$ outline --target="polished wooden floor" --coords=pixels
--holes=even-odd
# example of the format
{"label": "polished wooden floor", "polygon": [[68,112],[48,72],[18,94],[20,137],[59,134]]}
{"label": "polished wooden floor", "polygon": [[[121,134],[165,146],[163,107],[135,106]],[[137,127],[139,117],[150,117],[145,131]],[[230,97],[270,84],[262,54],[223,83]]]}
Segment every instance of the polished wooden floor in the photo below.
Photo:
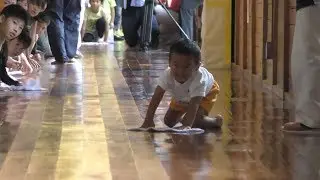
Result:
{"label": "polished wooden floor", "polygon": [[[225,118],[223,130],[189,136],[159,133],[155,134],[125,131],[130,127],[136,127],[141,124],[154,89],[157,77],[167,66],[168,53],[164,50],[152,51],[148,53],[123,50],[123,44],[116,44],[115,48],[109,47],[85,47],[83,50],[85,57],[76,63],[60,66],[50,66],[47,75],[49,92],[1,92],[0,101],[1,105],[0,116],[5,122],[0,128],[0,180],[143,180],[289,180],[318,180],[320,172],[320,137],[292,136],[282,135],[281,125],[292,117],[292,106],[286,104],[256,84],[249,78],[244,78],[237,70],[211,70],[221,86],[222,92],[211,114],[221,113]],[[166,96],[157,112],[156,122],[160,126],[170,98]]]}

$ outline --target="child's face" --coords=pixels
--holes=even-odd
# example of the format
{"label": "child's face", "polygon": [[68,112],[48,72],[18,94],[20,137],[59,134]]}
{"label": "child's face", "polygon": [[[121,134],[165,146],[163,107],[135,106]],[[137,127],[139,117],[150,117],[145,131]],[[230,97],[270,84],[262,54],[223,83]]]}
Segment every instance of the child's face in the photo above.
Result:
{"label": "child's face", "polygon": [[177,82],[182,83],[186,82],[199,67],[199,64],[196,64],[193,57],[189,55],[185,55],[181,54],[173,53],[170,58],[169,66],[171,70],[171,75],[174,77]]}
{"label": "child's face", "polygon": [[8,56],[14,57],[19,55],[26,49],[24,44],[23,42],[18,39],[20,38],[16,38],[12,40],[7,42],[8,48]]}
{"label": "child's face", "polygon": [[18,2],[15,0],[4,0],[4,7],[8,6],[12,4],[16,4]]}
{"label": "child's face", "polygon": [[0,18],[1,25],[6,28],[4,30],[6,40],[11,40],[17,37],[21,32],[25,25],[25,22],[23,20],[16,17],[6,17],[2,15]]}
{"label": "child's face", "polygon": [[26,10],[28,10],[28,1],[26,0],[21,1],[17,2],[17,4],[24,8]]}
{"label": "child's face", "polygon": [[101,0],[90,0],[90,4],[92,9],[97,10],[98,10],[101,5]]}
{"label": "child's face", "polygon": [[48,25],[48,24],[41,22],[38,21],[36,30],[36,34],[41,35],[46,29]]}
{"label": "child's face", "polygon": [[38,15],[39,13],[44,11],[46,8],[45,6],[45,8],[41,8],[40,6],[30,3],[28,5],[28,11],[30,15],[30,16],[34,17]]}

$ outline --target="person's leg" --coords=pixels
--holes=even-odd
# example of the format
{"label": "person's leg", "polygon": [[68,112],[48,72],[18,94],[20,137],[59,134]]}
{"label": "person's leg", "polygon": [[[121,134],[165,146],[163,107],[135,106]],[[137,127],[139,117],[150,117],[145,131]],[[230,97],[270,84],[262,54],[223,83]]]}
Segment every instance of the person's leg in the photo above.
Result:
{"label": "person's leg", "polygon": [[[217,116],[213,118],[208,116],[208,112],[202,107],[199,107],[198,111],[197,112],[195,120],[193,124],[192,128],[211,129],[215,128],[219,128],[222,126],[223,120],[222,116],[218,115]],[[168,126],[169,127],[174,127],[177,123],[181,122],[183,125],[187,125],[184,122],[186,121],[185,117],[182,116],[185,115],[186,109],[186,107],[182,108],[182,106],[178,104],[174,101],[172,101],[168,110],[164,118],[164,124]]]}
{"label": "person's leg", "polygon": [[65,0],[65,7],[63,17],[65,25],[64,27],[65,37],[65,47],[68,58],[71,59],[75,57],[77,50],[78,40],[79,34],[78,30],[79,28],[80,20],[81,2],[78,0]]}
{"label": "person's leg", "polygon": [[[214,117],[209,117],[209,114],[215,103],[219,94],[220,90],[219,86],[217,82],[214,82],[214,84],[211,89],[211,90],[202,100],[199,108],[197,112],[196,117],[194,122],[193,127],[204,129],[220,128],[222,126],[223,120],[222,116],[218,115]],[[181,123],[184,124],[185,119],[183,119]]]}
{"label": "person's leg", "polygon": [[100,38],[104,37],[106,29],[106,22],[104,18],[101,18],[97,20],[96,25],[96,30],[99,38]]}
{"label": "person's leg", "polygon": [[115,12],[114,27],[115,31],[120,29],[121,27],[122,17],[121,13],[122,15],[122,8],[118,6],[116,6],[115,8]]}
{"label": "person's leg", "polygon": [[118,6],[115,7],[115,12],[114,29],[114,40],[116,41],[120,41],[124,40],[124,35],[121,27],[122,21],[122,8]]}
{"label": "person's leg", "polygon": [[[204,108],[200,106],[198,110],[192,127],[195,128],[208,129],[219,128],[222,126],[223,120],[222,116],[220,115],[218,115],[214,117],[209,117],[209,112],[204,109]],[[181,122],[183,125],[185,121],[185,116]]]}
{"label": "person's leg", "polygon": [[[193,36],[194,16],[196,8],[200,5],[200,0],[183,0],[181,1],[180,16],[180,21],[182,29],[184,30],[190,40],[193,40]],[[181,35],[184,39],[185,38],[182,32]]]}
{"label": "person's leg", "polygon": [[319,61],[320,53],[320,21],[316,17],[320,16],[320,6],[310,6],[297,11],[296,20],[295,32],[294,36],[292,53],[291,64],[292,85],[295,98],[295,112],[296,110],[295,122],[288,123],[284,125],[284,130],[295,131],[304,130],[308,130],[311,128],[320,128],[320,85],[317,80],[320,76],[320,65]]}
{"label": "person's leg", "polygon": [[181,121],[183,114],[185,114],[185,112],[176,110],[170,107],[165,115],[164,120],[164,124],[169,127],[171,128],[175,126],[177,123]]}
{"label": "person's leg", "polygon": [[63,7],[64,0],[55,0],[50,3],[49,12],[50,12],[51,22],[48,27],[47,29],[49,40],[50,45],[52,53],[55,59],[56,63],[63,63],[66,58],[67,60],[67,54],[65,48],[65,41],[64,26],[63,15],[63,11],[64,5]]}
{"label": "person's leg", "polygon": [[49,42],[47,32],[44,32],[39,38],[39,40],[37,42],[37,50],[41,51],[44,55],[45,58],[50,57],[52,56],[52,52],[51,51]]}
{"label": "person's leg", "polygon": [[152,24],[151,39],[151,44],[152,48],[157,48],[159,45],[159,39],[160,31],[158,22],[155,15],[153,15],[152,20]]}
{"label": "person's leg", "polygon": [[82,40],[84,42],[96,42],[97,40],[94,35],[94,34],[89,33],[85,33]]}
{"label": "person's leg", "polygon": [[139,39],[138,30],[141,25],[140,20],[140,8],[134,8],[130,7],[130,8],[122,10],[122,24],[125,40],[127,44],[131,47],[133,47],[137,45]]}
{"label": "person's leg", "polygon": [[143,9],[144,10],[140,12],[139,17],[140,20],[139,23],[141,22],[140,39],[140,46],[143,50],[147,50],[150,46],[152,41],[152,30],[153,16],[154,2],[151,0],[147,0],[144,5]]}
{"label": "person's leg", "polygon": [[[181,27],[184,31],[190,40],[193,40],[193,23],[194,9],[185,9],[181,8],[180,11],[180,17]],[[182,32],[181,34],[182,38],[186,38]]]}

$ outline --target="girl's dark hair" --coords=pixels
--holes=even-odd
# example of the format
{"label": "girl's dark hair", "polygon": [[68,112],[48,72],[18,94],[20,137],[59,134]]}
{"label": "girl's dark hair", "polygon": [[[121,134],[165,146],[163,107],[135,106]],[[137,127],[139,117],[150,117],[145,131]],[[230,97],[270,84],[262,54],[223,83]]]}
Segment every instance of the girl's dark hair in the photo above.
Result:
{"label": "girl's dark hair", "polygon": [[33,19],[41,23],[47,23],[45,24],[49,25],[51,21],[50,16],[46,13],[48,12],[42,12],[40,13]]}
{"label": "girl's dark hair", "polygon": [[30,3],[38,6],[43,9],[48,5],[48,0],[28,0],[28,3]]}
{"label": "girl's dark hair", "polygon": [[175,54],[179,54],[183,55],[192,56],[196,64],[200,64],[201,62],[201,51],[199,46],[194,42],[190,40],[183,38],[174,43],[170,48],[169,56],[169,60],[170,62],[171,55],[175,53]]}
{"label": "girl's dark hair", "polygon": [[29,13],[23,8],[19,5],[14,4],[7,6],[1,11],[0,15],[4,15],[6,18],[11,17],[15,17],[22,20],[25,24],[29,24],[28,23],[30,19]]}

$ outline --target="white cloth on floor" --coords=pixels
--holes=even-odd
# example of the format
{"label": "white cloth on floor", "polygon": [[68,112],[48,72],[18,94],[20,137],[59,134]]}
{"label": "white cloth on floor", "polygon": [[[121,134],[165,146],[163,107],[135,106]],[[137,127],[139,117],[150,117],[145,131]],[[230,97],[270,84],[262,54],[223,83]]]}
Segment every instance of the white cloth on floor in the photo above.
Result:
{"label": "white cloth on floor", "polygon": [[139,131],[156,132],[165,132],[169,133],[184,134],[199,134],[204,133],[204,130],[199,128],[183,129],[175,128],[163,127],[159,127],[155,128],[154,127],[150,128],[131,128],[127,130],[132,131]]}
{"label": "white cloth on floor", "polygon": [[30,78],[26,80],[22,83],[22,86],[12,86],[9,88],[13,91],[43,91],[47,90],[41,87],[40,78],[36,77],[38,78],[33,79],[35,78]]}
{"label": "white cloth on floor", "polygon": [[[33,77],[24,76],[22,71],[8,71],[8,69],[7,68],[8,74],[12,79],[20,81],[22,85],[20,86],[9,86],[5,84],[2,83],[1,85],[1,89],[0,90],[5,91],[46,91],[47,89],[42,87],[41,80],[41,76],[45,76],[44,75],[48,76],[49,75],[45,73],[43,73],[44,70],[36,75]],[[50,77],[46,77],[48,78]]]}
{"label": "white cloth on floor", "polygon": [[295,32],[294,36],[292,53],[291,62],[291,69],[292,81],[293,89],[295,97],[296,115],[296,122],[299,122],[309,127],[316,128],[320,128],[320,85],[319,81],[320,75],[320,19],[319,21],[320,13],[320,6],[310,6],[297,11],[296,20]]}

